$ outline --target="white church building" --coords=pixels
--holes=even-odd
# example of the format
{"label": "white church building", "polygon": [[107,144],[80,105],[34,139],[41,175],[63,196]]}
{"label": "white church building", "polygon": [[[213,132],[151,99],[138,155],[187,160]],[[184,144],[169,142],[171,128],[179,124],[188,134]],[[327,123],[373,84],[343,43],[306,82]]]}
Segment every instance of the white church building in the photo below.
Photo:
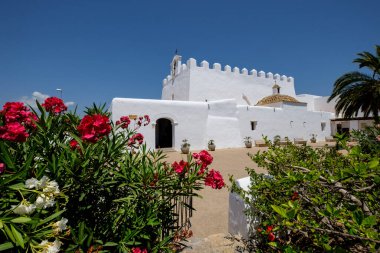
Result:
{"label": "white church building", "polygon": [[324,140],[336,131],[336,125],[331,123],[335,117],[334,104],[327,103],[327,97],[308,95],[296,95],[294,82],[294,78],[262,71],[232,68],[228,65],[223,67],[218,63],[214,63],[211,68],[207,61],[203,61],[198,65],[195,59],[191,58],[185,64],[181,64],[181,57],[176,54],[171,64],[171,74],[164,79],[162,85],[162,96],[160,100],[125,98],[114,98],[111,107],[114,122],[122,116],[129,115],[149,115],[151,119],[151,124],[138,130],[144,135],[146,143],[149,148],[172,148],[179,151],[183,139],[187,139],[193,150],[200,149],[206,149],[209,140],[214,140],[216,148],[223,148],[244,147],[244,137],[250,137],[254,140],[258,140],[265,136],[271,139],[278,135],[282,138],[310,140],[312,134],[316,135],[318,140]]}

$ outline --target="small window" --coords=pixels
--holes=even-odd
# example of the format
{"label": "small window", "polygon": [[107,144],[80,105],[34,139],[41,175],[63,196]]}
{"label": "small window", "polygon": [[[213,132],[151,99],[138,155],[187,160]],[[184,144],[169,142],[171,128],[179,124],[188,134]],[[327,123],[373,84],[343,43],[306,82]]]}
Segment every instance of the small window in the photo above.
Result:
{"label": "small window", "polygon": [[325,122],[321,122],[321,131],[325,131],[326,125],[326,123]]}
{"label": "small window", "polygon": [[253,121],[249,122],[251,123],[251,130],[255,130],[257,126],[257,121]]}

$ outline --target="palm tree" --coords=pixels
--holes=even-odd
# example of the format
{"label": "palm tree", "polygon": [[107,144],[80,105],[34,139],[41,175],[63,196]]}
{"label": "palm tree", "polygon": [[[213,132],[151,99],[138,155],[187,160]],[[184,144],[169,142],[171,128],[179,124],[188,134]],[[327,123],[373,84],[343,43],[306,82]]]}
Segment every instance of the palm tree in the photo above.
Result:
{"label": "palm tree", "polygon": [[359,68],[367,68],[371,74],[367,74],[356,71],[350,72],[343,75],[335,81],[333,91],[331,95],[328,99],[328,102],[336,98],[337,100],[335,107],[336,113],[342,113],[344,118],[350,118],[353,116],[357,116],[361,110],[366,118],[367,117],[372,114],[376,123],[379,123],[380,101],[380,46],[376,44],[376,56],[368,52],[358,53],[359,57],[352,62],[359,63]]}

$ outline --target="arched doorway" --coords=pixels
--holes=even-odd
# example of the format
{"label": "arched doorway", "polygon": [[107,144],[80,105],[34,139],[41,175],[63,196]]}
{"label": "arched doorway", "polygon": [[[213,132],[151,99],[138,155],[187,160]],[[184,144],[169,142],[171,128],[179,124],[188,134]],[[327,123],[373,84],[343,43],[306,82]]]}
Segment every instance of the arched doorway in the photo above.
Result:
{"label": "arched doorway", "polygon": [[156,148],[169,148],[173,146],[173,130],[172,123],[169,119],[163,118],[161,118],[156,121],[155,132]]}

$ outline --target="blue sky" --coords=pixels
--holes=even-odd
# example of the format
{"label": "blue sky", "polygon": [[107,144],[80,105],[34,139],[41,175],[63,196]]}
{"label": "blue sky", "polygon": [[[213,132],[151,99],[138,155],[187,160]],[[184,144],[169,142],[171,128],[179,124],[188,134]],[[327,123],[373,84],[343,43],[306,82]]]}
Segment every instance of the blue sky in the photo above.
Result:
{"label": "blue sky", "polygon": [[78,105],[80,109],[93,103],[110,103],[113,97],[148,98],[159,99],[161,95],[162,79],[169,74],[169,65],[175,50],[186,60],[191,57],[199,61],[206,60],[211,64],[215,62],[234,67],[262,70],[294,77],[297,94],[306,93],[320,95],[329,95],[334,81],[342,74],[358,68],[352,61],[358,53],[364,51],[374,52],[374,46],[380,43],[380,29],[379,0],[356,1],[338,0],[307,1],[303,0],[229,1],[225,0],[159,1],[133,0],[127,1],[97,0],[0,0],[0,106],[7,101],[30,100],[33,94],[37,97],[58,96],[57,88],[63,89],[63,98]]}

